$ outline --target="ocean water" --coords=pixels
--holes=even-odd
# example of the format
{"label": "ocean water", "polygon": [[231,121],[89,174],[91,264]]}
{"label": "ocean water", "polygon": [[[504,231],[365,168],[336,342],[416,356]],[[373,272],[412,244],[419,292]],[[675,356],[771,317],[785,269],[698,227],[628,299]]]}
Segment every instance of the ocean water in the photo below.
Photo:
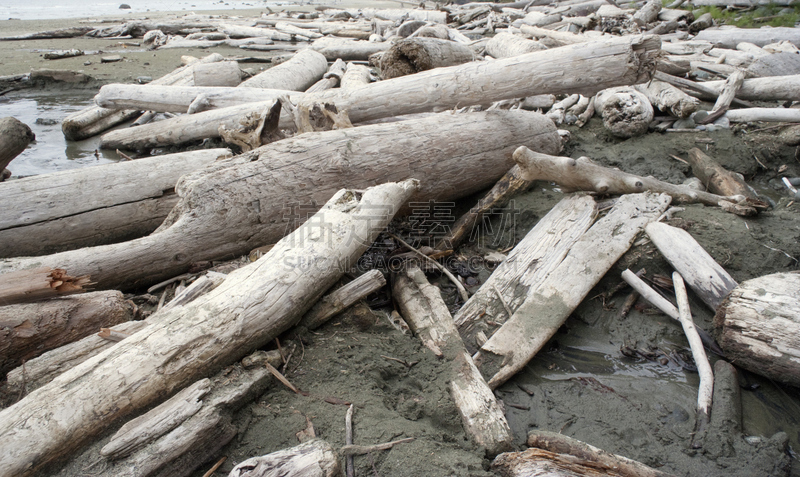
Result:
{"label": "ocean water", "polygon": [[[27,20],[44,19],[77,18],[107,16],[136,16],[144,14],[149,11],[188,11],[221,10],[262,8],[267,5],[289,3],[259,0],[106,0],[94,2],[82,0],[0,0],[0,20],[15,19]],[[131,9],[119,9],[122,3],[129,5]]]}

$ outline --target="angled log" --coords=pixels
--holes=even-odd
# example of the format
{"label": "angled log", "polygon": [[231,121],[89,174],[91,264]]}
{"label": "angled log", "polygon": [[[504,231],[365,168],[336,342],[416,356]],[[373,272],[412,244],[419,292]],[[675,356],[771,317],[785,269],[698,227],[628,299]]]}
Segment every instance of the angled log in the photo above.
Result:
{"label": "angled log", "polygon": [[266,88],[296,91],[304,91],[321,79],[328,69],[327,61],[324,56],[313,50],[305,49],[295,54],[290,60],[268,69],[241,83],[239,87],[254,88]]}
{"label": "angled log", "polygon": [[695,293],[715,313],[724,299],[737,285],[736,281],[703,249],[689,233],[682,229],[670,226],[661,222],[650,224],[646,227],[647,235],[674,269],[680,273],[686,283]]}
{"label": "angled log", "polygon": [[689,151],[688,160],[692,168],[693,173],[706,187],[711,192],[716,194],[728,196],[737,195],[741,195],[754,200],[759,200],[757,195],[754,191],[744,180],[740,174],[733,173],[723,168],[720,164],[697,148],[694,148]]}
{"label": "angled log", "polygon": [[556,332],[572,312],[618,259],[626,252],[645,225],[658,218],[666,209],[670,202],[669,195],[649,193],[630,194],[620,197],[610,212],[591,227],[573,246],[558,266],[553,270],[539,287],[530,290],[525,300],[514,313],[481,347],[474,357],[476,364],[492,389],[501,385],[527,364]]}
{"label": "angled log", "polygon": [[40,266],[5,274],[0,279],[0,305],[9,305],[34,302],[50,298],[86,292],[86,287],[93,284],[88,276],[70,276],[65,269],[44,267]]}
{"label": "angled log", "polygon": [[382,55],[380,65],[382,79],[388,79],[413,74],[435,68],[452,66],[470,62],[475,59],[475,54],[469,47],[456,42],[434,38],[413,38],[398,41]]}
{"label": "angled log", "polygon": [[537,41],[530,40],[507,32],[501,32],[490,39],[486,45],[486,53],[494,58],[504,58],[511,57],[533,52],[547,49],[547,47]]}
{"label": "angled log", "polygon": [[305,91],[309,93],[327,90],[339,86],[342,79],[348,66],[343,60],[337,59],[328,69],[324,76]]}
{"label": "angled log", "polygon": [[381,270],[371,270],[343,286],[327,294],[321,299],[303,316],[297,326],[312,330],[317,328],[345,309],[386,285],[386,281]]}
{"label": "angled log", "polygon": [[427,347],[446,360],[444,365],[453,367],[449,382],[450,393],[461,417],[464,430],[476,444],[484,448],[488,457],[513,449],[513,438],[503,411],[466,350],[438,288],[430,284],[421,270],[413,264],[398,275],[393,286],[393,293],[403,317],[414,332]]}
{"label": "angled log", "polygon": [[12,117],[0,118],[0,171],[6,168],[11,161],[23,151],[31,142],[35,140],[35,135],[27,125]]}
{"label": "angled log", "polygon": [[697,124],[708,124],[716,120],[725,114],[743,83],[745,75],[743,71],[737,70],[727,78],[726,82],[714,106],[707,116],[697,120]]}
{"label": "angled log", "polygon": [[554,206],[519,243],[479,289],[453,317],[468,350],[473,355],[485,341],[478,336],[491,336],[501,324],[508,320],[533,290],[537,289],[561,262],[573,246],[593,223],[597,213],[595,201],[587,195],[574,194],[567,197]]}
{"label": "angled log", "polygon": [[697,110],[699,106],[699,100],[691,96],[672,85],[661,81],[651,81],[651,82],[634,86],[636,90],[646,95],[653,106],[664,112],[680,118],[685,118],[689,116]]}
{"label": "angled log", "polygon": [[319,439],[312,439],[297,446],[262,456],[250,458],[235,466],[227,476],[231,477],[337,477],[341,475],[340,457],[337,451],[326,441]]}
{"label": "angled log", "polygon": [[[474,105],[490,105],[496,101],[548,93],[569,94],[578,93],[588,95],[611,86],[622,84],[634,84],[648,81],[661,41],[655,36],[634,36],[542,51],[490,62],[473,62],[447,68],[441,68],[376,83],[348,91],[329,90],[304,99],[310,102],[334,104],[338,110],[348,110],[350,119],[354,124],[373,119]],[[256,103],[162,121],[157,124],[109,132],[102,137],[101,146],[105,148],[142,149],[218,136],[220,123],[232,128],[240,117],[254,111],[263,111],[266,103]],[[550,81],[551,77],[561,77],[567,64],[574,71],[593,71],[593,75],[576,75],[568,81]],[[538,71],[532,77],[529,71]]]}
{"label": "angled log", "polygon": [[717,339],[729,359],[742,368],[777,381],[795,386],[800,385],[800,367],[797,362],[798,346],[798,318],[800,314],[800,274],[788,272],[768,275],[745,281],[734,288],[718,308],[714,321]]}
{"label": "angled log", "polygon": [[0,475],[33,475],[41,466],[67,455],[122,417],[144,407],[242,358],[248,350],[263,346],[295,324],[322,292],[338,280],[346,269],[365,251],[418,186],[418,181],[410,180],[399,183],[389,183],[367,189],[362,193],[342,189],[308,222],[279,242],[265,257],[232,273],[219,288],[187,305],[163,312],[158,321],[94,358],[65,373],[0,413],[0,445],[4,450],[0,460]]}
{"label": "angled log", "polygon": [[329,61],[333,61],[337,59],[341,59],[345,61],[367,61],[371,55],[388,50],[393,45],[389,42],[373,42],[340,37],[332,37],[328,36],[315,40],[310,46],[311,49],[320,53]]}
{"label": "angled log", "polygon": [[[201,168],[231,153],[226,149],[209,149],[154,157],[39,175],[0,184],[0,192],[14,205],[0,210],[0,257],[44,255],[61,251],[122,241],[144,236],[155,230],[178,201],[173,189],[182,175]],[[31,241],[30,236],[36,236],[37,240]]]}
{"label": "angled log", "polygon": [[4,306],[0,307],[0,374],[3,374],[24,362],[45,352],[87,336],[103,327],[111,326],[132,319],[134,314],[134,305],[125,300],[119,291],[100,291],[80,295],[57,298],[40,302]]}

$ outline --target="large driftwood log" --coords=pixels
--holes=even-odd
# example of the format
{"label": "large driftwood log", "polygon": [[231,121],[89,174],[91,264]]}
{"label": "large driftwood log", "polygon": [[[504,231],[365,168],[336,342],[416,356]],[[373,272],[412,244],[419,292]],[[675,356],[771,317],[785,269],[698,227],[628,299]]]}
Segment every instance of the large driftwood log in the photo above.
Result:
{"label": "large driftwood log", "polygon": [[324,56],[314,50],[306,49],[300,51],[287,61],[271,68],[241,83],[239,87],[258,88],[267,88],[298,91],[305,91],[317,81],[322,78],[328,69],[327,61]]}
{"label": "large driftwood log", "polygon": [[575,242],[569,252],[537,288],[529,290],[525,300],[514,313],[481,347],[474,357],[476,364],[492,389],[498,387],[526,365],[556,332],[572,312],[612,266],[628,249],[647,224],[656,219],[665,211],[670,202],[669,195],[648,193],[628,194],[620,197],[609,213],[598,221],[579,239]]}
{"label": "large driftwood log", "polygon": [[0,375],[28,360],[57,347],[80,339],[104,327],[115,325],[133,319],[134,309],[133,304],[125,300],[119,291],[100,291],[75,296],[63,297],[36,303],[0,306]]}
{"label": "large driftwood log", "polygon": [[46,266],[38,266],[2,275],[0,279],[0,306],[5,305],[33,302],[50,298],[86,292],[85,286],[92,285],[89,276],[84,275],[80,276],[70,276],[65,269],[59,268],[52,269]]}
{"label": "large driftwood log", "polygon": [[547,49],[547,47],[539,42],[527,39],[508,32],[501,32],[490,39],[487,43],[485,48],[487,54],[497,59],[511,57],[533,52]]}
{"label": "large driftwood log", "polygon": [[647,235],[675,270],[679,272],[687,284],[712,311],[716,312],[724,299],[737,285],[736,281],[703,249],[689,233],[682,229],[670,226],[661,222],[649,224],[646,228]]}
{"label": "large driftwood log", "polygon": [[602,116],[604,127],[615,136],[623,138],[628,138],[646,133],[654,115],[653,108],[647,96],[632,87],[620,87],[608,88],[600,92],[595,96],[594,101],[595,110]]}
{"label": "large driftwood log", "polygon": [[660,110],[671,114],[680,118],[685,118],[697,111],[699,104],[699,100],[685,93],[674,86],[661,81],[652,81],[648,83],[636,85],[634,89],[646,95],[651,104]]}
{"label": "large driftwood log", "polygon": [[694,148],[689,151],[689,162],[691,165],[693,174],[703,183],[710,192],[725,196],[741,195],[754,200],[758,200],[758,196],[753,190],[744,180],[740,174],[733,173],[723,168],[720,164],[697,148]]}
{"label": "large driftwood log", "polygon": [[468,47],[462,44],[451,41],[434,38],[412,38],[398,41],[382,55],[380,65],[382,79],[388,79],[408,75],[435,68],[453,66],[469,62],[475,59],[474,52]]}
{"label": "large driftwood log", "polygon": [[[0,118],[0,172],[35,139],[35,135],[27,125],[12,117]],[[12,202],[6,202],[9,206]]]}
{"label": "large driftwood log", "polygon": [[714,319],[717,339],[729,359],[745,369],[777,381],[796,386],[800,385],[800,369],[797,358],[800,347],[798,340],[798,325],[800,321],[800,274],[790,272],[768,275],[743,282],[731,291],[729,296],[721,304]]}
{"label": "large driftwood log", "polygon": [[242,72],[236,61],[221,61],[223,62],[206,63],[194,65],[193,70],[193,78],[192,83],[195,85],[201,85],[211,87],[234,87],[240,85],[242,78]]}
{"label": "large driftwood log", "polygon": [[[371,84],[357,89],[346,91],[331,90],[304,97],[304,102],[333,103],[339,111],[347,110],[353,123],[395,116],[474,105],[489,105],[496,101],[548,93],[579,93],[588,95],[611,86],[622,84],[634,84],[647,81],[659,50],[660,40],[652,36],[636,36],[548,50],[490,62],[472,62],[462,65],[437,69]],[[179,117],[151,125],[110,132],[103,136],[101,143],[103,148],[143,149],[217,136],[220,123],[233,128],[241,117],[254,111],[261,112],[271,101],[210,111],[187,117]],[[562,76],[566,67],[576,71],[592,71],[593,75],[572,75],[565,81]]]}
{"label": "large driftwood log", "polygon": [[[81,140],[101,133],[121,123],[133,118],[139,114],[139,110],[127,110],[115,111],[96,106],[91,106],[66,117],[62,122],[62,132],[67,140]],[[190,64],[179,68],[172,72],[151,82],[146,86],[165,86],[194,85],[194,65],[223,61],[224,57],[220,54],[214,53]]]}
{"label": "large driftwood log", "polygon": [[484,448],[489,457],[511,450],[513,442],[513,436],[501,408],[466,350],[438,288],[430,284],[421,270],[416,265],[411,265],[396,278],[393,288],[393,294],[403,317],[410,327],[426,346],[439,356],[445,358],[447,365],[453,367],[449,381],[450,393],[460,414],[465,431],[476,444]]}
{"label": "large driftwood log", "polygon": [[[33,259],[8,259],[0,262],[0,272],[53,262],[79,273],[89,273],[100,288],[118,288],[153,283],[185,272],[192,262],[246,254],[255,248],[274,242],[287,232],[286,211],[300,220],[344,185],[362,188],[389,180],[401,180],[417,176],[426,178],[417,200],[453,200],[489,187],[511,166],[510,156],[516,144],[525,144],[540,151],[553,152],[560,150],[560,138],[552,122],[539,114],[523,111],[491,111],[482,113],[436,115],[423,119],[304,134],[276,142],[232,159],[219,161],[196,174],[186,174],[176,188],[181,201],[157,231],[149,236],[124,243],[71,251]],[[494,141],[483,140],[489,134]],[[456,167],[462,173],[451,174]]]}
{"label": "large driftwood log", "polygon": [[61,251],[122,241],[144,236],[156,229],[179,200],[173,189],[183,174],[199,169],[230,153],[228,149],[210,149],[145,158],[136,160],[40,175],[0,184],[0,192],[8,201],[9,206],[0,209],[0,257],[44,255]]}
{"label": "large driftwood log", "polygon": [[393,45],[389,42],[373,42],[362,40],[356,40],[348,38],[332,37],[326,37],[315,40],[311,45],[310,48],[322,54],[329,61],[333,61],[337,59],[341,59],[345,61],[367,61],[371,55],[388,50]]}
{"label": "large driftwood log", "polygon": [[737,28],[725,27],[723,28],[709,28],[705,29],[696,35],[695,40],[701,40],[708,41],[725,48],[735,49],[738,44],[742,42],[746,42],[761,46],[782,41],[789,41],[796,46],[800,46],[800,31],[794,28],[783,27],[751,29],[752,28]]}
{"label": "large driftwood log", "polygon": [[341,475],[340,459],[338,454],[329,443],[320,439],[313,439],[297,446],[262,456],[250,458],[242,462],[232,469],[227,477],[337,477]]}
{"label": "large driftwood log", "polygon": [[472,353],[478,350],[489,336],[518,309],[529,293],[538,288],[550,273],[558,266],[574,244],[591,226],[597,213],[595,201],[587,195],[574,194],[565,198],[552,208],[519,243],[479,289],[453,317],[468,350]]}
{"label": "large driftwood log", "polygon": [[308,222],[282,240],[263,258],[230,274],[223,284],[210,293],[187,305],[165,311],[156,322],[96,357],[63,374],[0,413],[0,475],[31,475],[44,465],[69,453],[121,417],[142,408],[239,359],[250,350],[263,346],[293,325],[327,288],[331,286],[366,249],[419,185],[415,180],[390,183],[368,189],[362,193],[342,189]]}

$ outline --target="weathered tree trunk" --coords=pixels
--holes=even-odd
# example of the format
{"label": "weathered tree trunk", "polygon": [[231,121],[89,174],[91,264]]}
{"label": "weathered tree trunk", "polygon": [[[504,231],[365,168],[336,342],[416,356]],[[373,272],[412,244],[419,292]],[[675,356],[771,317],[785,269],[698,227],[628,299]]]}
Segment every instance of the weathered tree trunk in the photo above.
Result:
{"label": "weathered tree trunk", "polygon": [[341,59],[345,61],[367,61],[371,55],[388,50],[393,45],[389,42],[374,42],[336,37],[325,37],[316,40],[311,44],[310,48],[324,55],[328,61],[333,61],[337,59]]}
{"label": "weathered tree trunk", "polygon": [[498,456],[492,463],[491,470],[503,477],[617,477],[621,474],[616,473],[613,468],[605,469],[598,469],[597,463],[580,459],[570,455],[560,454],[537,448],[530,448],[524,451],[504,453]]}
{"label": "weathered tree trunk", "polygon": [[352,63],[348,63],[347,68],[341,79],[340,89],[347,90],[357,89],[369,84],[371,83],[370,70],[368,66]]}
{"label": "weathered tree trunk", "polygon": [[250,350],[263,346],[296,323],[304,313],[368,247],[417,188],[418,182],[410,180],[400,183],[390,183],[368,189],[361,194],[348,190],[340,190],[315,217],[276,244],[266,256],[234,272],[214,291],[187,305],[165,311],[156,322],[96,357],[79,365],[0,413],[0,475],[32,475],[43,465],[66,455],[121,417],[142,408],[239,359]]}
{"label": "weathered tree trunk", "polygon": [[72,38],[82,36],[96,28],[89,26],[82,26],[80,27],[71,27],[62,29],[52,30],[7,37],[0,37],[0,41],[11,41],[30,40],[49,39]]}
{"label": "weathered tree trunk", "polygon": [[733,173],[723,168],[720,164],[697,148],[694,148],[689,151],[688,160],[692,167],[692,172],[706,187],[710,192],[724,196],[741,195],[758,201],[758,196],[739,174]]}
{"label": "weathered tree trunk", "polygon": [[749,108],[745,109],[728,110],[722,117],[728,118],[731,122],[752,122],[756,121],[775,122],[788,122],[795,123],[800,122],[800,110],[796,109],[780,108]]}
{"label": "weathered tree trunk", "polygon": [[54,269],[44,266],[39,266],[0,275],[0,305],[8,305],[33,302],[50,298],[86,292],[85,286],[92,285],[89,276],[70,276],[65,269],[59,268]]}
{"label": "weathered tree trunk", "polygon": [[[233,38],[267,38],[276,41],[292,41],[296,39],[293,35],[275,30],[276,29],[252,27],[240,25],[226,24],[220,24],[217,30]],[[306,40],[308,38],[300,38]]]}
{"label": "weathered tree trunk", "polygon": [[695,39],[708,41],[725,48],[735,49],[738,44],[742,42],[746,42],[761,46],[782,41],[789,41],[796,46],[800,46],[800,31],[794,28],[782,27],[771,27],[755,29],[747,28],[734,28],[727,27],[723,28],[708,28],[698,33]]}
{"label": "weathered tree trunk", "polygon": [[242,462],[232,469],[228,476],[229,477],[341,477],[340,457],[330,444],[320,439],[313,439],[297,446],[262,456],[248,459]]}
{"label": "weathered tree trunk", "polygon": [[511,57],[533,52],[547,49],[546,46],[536,41],[529,40],[519,36],[506,32],[501,32],[490,39],[486,45],[486,53],[491,56],[497,59]]}
{"label": "weathered tree trunk", "polygon": [[200,64],[193,66],[193,84],[211,87],[235,87],[241,83],[242,73],[236,61],[223,61],[220,62]]}
{"label": "weathered tree trunk", "polygon": [[182,175],[201,168],[230,153],[228,149],[210,149],[167,155],[40,175],[0,184],[0,193],[8,200],[8,206],[0,209],[0,257],[43,255],[82,247],[100,245],[144,236],[156,229],[179,200],[173,189]]}
{"label": "weathered tree trunk", "polygon": [[601,36],[580,35],[568,32],[564,32],[527,25],[521,25],[520,29],[523,34],[530,35],[536,38],[549,38],[563,45],[571,45],[610,39],[611,35],[604,34]]}
{"label": "weathered tree trunk", "polygon": [[[129,110],[115,111],[96,106],[91,106],[66,117],[62,122],[62,132],[67,140],[82,140],[101,133],[121,123],[133,118],[139,114],[139,110]],[[193,85],[193,73],[194,65],[224,61],[224,56],[215,53],[180,68],[168,74],[151,82],[146,86],[171,85],[169,86]]]}
{"label": "weathered tree trunk", "polygon": [[[496,101],[548,93],[577,93],[588,95],[614,85],[647,82],[661,41],[655,36],[636,36],[548,50],[490,62],[473,62],[453,67],[433,70],[390,80],[378,82],[348,91],[329,90],[310,97],[304,97],[304,101],[335,104],[338,110],[348,110],[351,121],[355,123],[388,117],[470,105],[489,105]],[[222,124],[232,128],[237,124],[240,117],[254,111],[262,112],[268,103],[256,103],[214,111],[209,111],[188,117],[180,117],[150,125],[110,132],[103,136],[101,144],[103,148],[141,149],[181,143],[208,137],[219,137],[218,127]],[[567,81],[550,82],[550,77],[561,77],[565,67],[575,71],[592,71],[593,75],[575,75]]]}
{"label": "weathered tree trunk", "polygon": [[650,239],[676,271],[678,271],[689,286],[697,295],[715,313],[724,299],[737,285],[736,281],[705,251],[689,233],[682,229],[670,226],[661,222],[649,224],[645,229]]}
{"label": "weathered tree trunk", "polygon": [[687,94],[675,87],[667,83],[660,81],[652,81],[648,83],[636,85],[634,89],[646,95],[651,104],[660,110],[666,112],[680,118],[685,118],[697,111],[699,104],[699,100]]}
{"label": "weathered tree trunk", "polygon": [[666,209],[670,202],[670,197],[664,194],[643,193],[625,195],[619,198],[610,212],[591,227],[572,247],[563,259],[536,289],[530,289],[525,300],[508,320],[481,347],[474,357],[476,364],[492,389],[504,383],[525,365],[557,331],[572,312],[610,268],[628,249],[636,237],[648,223],[658,218]]}
{"label": "weathered tree trunk", "polygon": [[631,87],[615,87],[604,90],[597,94],[594,100],[596,111],[602,116],[604,125],[615,137],[628,138],[644,134],[648,129],[650,123],[653,119],[654,113],[651,103],[646,95]]}
{"label": "weathered tree trunk", "polygon": [[311,93],[325,90],[337,87],[340,83],[345,73],[348,66],[343,60],[337,59],[328,69],[321,79],[315,83],[305,91]]}
{"label": "weathered tree trunk", "polygon": [[745,75],[742,70],[737,70],[728,77],[724,86],[711,111],[706,117],[697,120],[697,124],[708,124],[718,119],[727,111],[736,95],[743,83]]}
{"label": "weathered tree trunk", "polygon": [[411,266],[396,278],[393,288],[393,295],[403,317],[422,342],[438,356],[447,360],[445,365],[453,367],[449,381],[450,393],[461,416],[464,430],[476,444],[484,448],[489,457],[513,449],[513,436],[501,408],[466,350],[438,288],[430,284],[421,270],[415,266]]}
{"label": "weathered tree trunk", "polygon": [[442,40],[435,38],[413,38],[398,41],[381,56],[381,78],[388,79],[413,74],[431,69],[458,65],[475,60],[475,53],[468,47],[462,44],[447,40]]}
{"label": "weathered tree trunk", "polygon": [[662,4],[661,0],[650,0],[632,16],[632,21],[641,27],[656,21],[658,19],[658,15],[662,8]]}
{"label": "weathered tree trunk", "polygon": [[0,375],[28,360],[47,351],[80,339],[102,328],[133,319],[133,304],[123,299],[122,293],[115,291],[100,291],[75,296],[63,297],[36,303],[0,306]]}
{"label": "weathered tree trunk", "polygon": [[[196,174],[186,174],[176,188],[181,201],[157,231],[149,236],[124,243],[90,248],[41,257],[0,261],[0,272],[54,262],[76,273],[88,273],[101,288],[125,288],[153,283],[185,272],[191,263],[245,254],[257,247],[273,243],[287,232],[286,215],[288,210],[297,219],[314,209],[313,203],[322,203],[344,185],[362,188],[386,181],[420,177],[426,179],[416,200],[453,200],[489,187],[511,166],[510,156],[515,145],[526,144],[535,149],[554,153],[561,148],[560,139],[552,122],[539,114],[522,111],[492,111],[479,113],[435,115],[424,119],[305,134],[279,141],[229,160],[218,161]],[[483,140],[489,134],[494,141]],[[456,167],[462,173],[451,174]]]}
{"label": "weathered tree trunk", "polygon": [[518,244],[478,290],[453,317],[469,353],[475,353],[504,321],[509,319],[530,293],[539,288],[546,278],[561,262],[573,246],[593,223],[597,213],[595,201],[590,196],[574,194],[560,201]]}
{"label": "weathered tree trunk", "polygon": [[385,20],[390,20],[394,22],[407,20],[417,20],[438,23],[448,23],[448,15],[447,11],[419,9],[386,9],[364,8],[353,8],[351,9],[344,9],[353,17],[357,17],[361,16],[368,19],[375,18]]}
{"label": "weathered tree trunk", "polygon": [[[35,140],[35,135],[27,125],[12,117],[0,118],[0,171],[6,168],[10,162],[26,148],[31,142]],[[7,207],[12,202],[5,201]],[[3,178],[0,178],[1,183]]]}
{"label": "weathered tree trunk", "polygon": [[371,270],[338,289],[329,293],[317,302],[303,317],[297,325],[310,330],[318,328],[334,316],[370,294],[386,285],[386,281],[381,270]]}
{"label": "weathered tree trunk", "polygon": [[753,372],[777,381],[796,386],[800,385],[800,368],[796,357],[800,348],[798,328],[800,321],[800,274],[788,272],[769,275],[745,281],[733,289],[718,309],[714,321],[718,341],[728,358],[739,366]]}
{"label": "weathered tree trunk", "polygon": [[271,68],[241,83],[239,87],[258,88],[266,88],[296,91],[305,91],[317,81],[322,78],[328,69],[327,61],[324,56],[313,50],[306,49],[300,51],[287,61]]}

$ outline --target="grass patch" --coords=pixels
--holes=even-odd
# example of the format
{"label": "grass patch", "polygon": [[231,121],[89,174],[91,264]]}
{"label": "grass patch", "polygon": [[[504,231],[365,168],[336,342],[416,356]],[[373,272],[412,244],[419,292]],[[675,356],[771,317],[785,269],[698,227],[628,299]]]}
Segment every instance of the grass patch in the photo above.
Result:
{"label": "grass patch", "polygon": [[[785,27],[794,27],[800,18],[800,6],[797,5],[788,7],[771,4],[765,6],[761,6],[754,9],[735,9],[721,8],[714,6],[708,6],[700,7],[694,11],[696,17],[709,12],[717,24],[724,25],[731,25],[744,28],[757,28],[762,26]],[[791,13],[780,13],[785,9],[791,9]]]}

